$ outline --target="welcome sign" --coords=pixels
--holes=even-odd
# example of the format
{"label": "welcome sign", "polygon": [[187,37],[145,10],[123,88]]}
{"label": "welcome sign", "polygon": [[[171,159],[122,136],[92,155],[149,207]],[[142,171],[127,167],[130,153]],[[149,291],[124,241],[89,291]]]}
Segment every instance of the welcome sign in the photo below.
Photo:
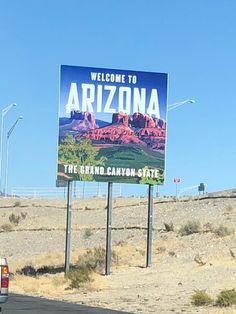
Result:
{"label": "welcome sign", "polygon": [[58,164],[57,180],[73,180],[128,183],[153,184],[164,184],[164,176],[166,140],[167,87],[168,79],[167,74],[135,71],[108,69],[62,65],[60,73],[60,100],[59,121]]}

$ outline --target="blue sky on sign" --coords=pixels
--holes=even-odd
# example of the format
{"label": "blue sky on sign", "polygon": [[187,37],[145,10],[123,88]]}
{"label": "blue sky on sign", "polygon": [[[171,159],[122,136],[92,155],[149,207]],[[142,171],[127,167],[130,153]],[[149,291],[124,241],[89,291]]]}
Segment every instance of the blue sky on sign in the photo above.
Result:
{"label": "blue sky on sign", "polygon": [[[194,99],[196,104],[186,104],[168,113],[168,138],[166,171],[166,185],[159,190],[163,194],[175,194],[174,176],[181,178],[180,188],[194,186],[202,182],[206,183],[208,191],[222,190],[235,187],[235,167],[236,147],[234,139],[236,132],[235,115],[236,117],[235,94],[236,50],[235,37],[236,21],[235,17],[236,5],[235,0],[187,0],[171,1],[150,0],[144,1],[136,0],[89,0],[85,1],[77,0],[34,0],[10,0],[1,2],[0,11],[0,110],[14,102],[18,103],[4,116],[3,169],[5,168],[6,134],[19,116],[23,116],[12,133],[10,140],[9,173],[8,179],[9,187],[42,187],[55,186],[57,151],[59,87],[59,66],[63,64],[140,71],[169,73],[168,103],[172,104],[187,99]],[[129,194],[146,193],[146,187],[129,185],[123,189]]]}

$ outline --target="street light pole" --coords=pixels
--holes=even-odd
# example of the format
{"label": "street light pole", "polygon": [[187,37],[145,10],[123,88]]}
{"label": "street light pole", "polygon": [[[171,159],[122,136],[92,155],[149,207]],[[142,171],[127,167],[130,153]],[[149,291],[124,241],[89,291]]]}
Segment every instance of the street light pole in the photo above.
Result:
{"label": "street light pole", "polygon": [[2,156],[3,154],[2,155],[3,148],[2,150],[3,142],[3,119],[4,117],[7,113],[12,107],[16,106],[16,103],[11,103],[11,104],[1,110],[1,123],[0,140],[0,191],[1,193],[2,185]]}
{"label": "street light pole", "polygon": [[[186,99],[186,100],[178,102],[168,105],[167,106],[167,111],[170,111],[179,107],[180,106],[181,106],[187,103],[195,103],[195,100],[191,99]],[[176,191],[175,191],[176,196],[176,200],[177,200],[178,194],[178,183],[180,183],[180,178],[174,178],[174,182],[176,186]]]}
{"label": "street light pole", "polygon": [[19,120],[23,119],[22,115],[21,117],[20,115],[12,126],[7,133],[7,139],[6,156],[6,161],[5,178],[5,182],[4,195],[7,196],[8,190],[8,176],[9,160],[9,146],[10,136],[12,133]]}

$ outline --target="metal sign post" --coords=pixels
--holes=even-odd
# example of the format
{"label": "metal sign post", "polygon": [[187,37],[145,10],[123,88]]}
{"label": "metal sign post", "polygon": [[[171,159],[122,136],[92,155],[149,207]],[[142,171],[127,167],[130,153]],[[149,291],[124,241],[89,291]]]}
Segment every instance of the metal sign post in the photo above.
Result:
{"label": "metal sign post", "polygon": [[174,178],[173,181],[175,183],[176,187],[176,200],[178,196],[178,182],[179,184],[181,180],[179,179],[181,178]]}
{"label": "metal sign post", "polygon": [[146,263],[146,267],[150,267],[151,266],[152,252],[152,237],[153,219],[153,185],[150,185],[149,183],[148,196],[148,215],[147,234],[147,252]]}
{"label": "metal sign post", "polygon": [[72,207],[72,182],[70,179],[68,182],[67,201],[67,215],[66,234],[66,241],[65,260],[65,274],[67,274],[69,270],[70,266],[70,258],[71,240],[71,225]]}
{"label": "metal sign post", "polygon": [[107,211],[107,225],[106,244],[106,260],[105,275],[110,275],[111,256],[111,241],[112,223],[112,188],[113,184],[110,182],[108,182],[108,192]]}

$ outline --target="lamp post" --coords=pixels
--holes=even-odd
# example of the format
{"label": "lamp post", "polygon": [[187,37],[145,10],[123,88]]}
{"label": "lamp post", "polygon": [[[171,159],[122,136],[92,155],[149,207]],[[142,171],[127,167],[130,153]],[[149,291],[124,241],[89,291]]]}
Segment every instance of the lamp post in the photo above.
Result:
{"label": "lamp post", "polygon": [[187,103],[195,103],[195,100],[189,99],[179,102],[171,104],[167,106],[167,111],[170,111],[177,108],[178,107],[183,105]]}
{"label": "lamp post", "polygon": [[12,133],[19,120],[23,119],[22,115],[21,117],[20,115],[12,126],[7,133],[7,139],[6,156],[6,161],[5,178],[5,184],[4,193],[6,197],[8,190],[8,173],[9,157],[9,146],[10,136]]}
{"label": "lamp post", "polygon": [[0,190],[1,192],[2,184],[2,154],[3,138],[3,121],[4,121],[3,119],[4,117],[7,113],[12,107],[16,106],[16,103],[11,103],[11,104],[1,110],[1,123],[0,140]]}
{"label": "lamp post", "polygon": [[[188,103],[195,103],[195,100],[191,99],[188,99],[178,102],[168,105],[167,106],[167,110],[168,112],[174,109],[178,108],[178,107]],[[177,184],[180,182],[178,181],[179,182],[173,181],[176,183],[176,199],[177,197],[178,192],[178,188]],[[159,191],[159,187],[157,184],[157,196],[161,195],[160,194]],[[174,181],[175,179],[176,179],[175,177]]]}

